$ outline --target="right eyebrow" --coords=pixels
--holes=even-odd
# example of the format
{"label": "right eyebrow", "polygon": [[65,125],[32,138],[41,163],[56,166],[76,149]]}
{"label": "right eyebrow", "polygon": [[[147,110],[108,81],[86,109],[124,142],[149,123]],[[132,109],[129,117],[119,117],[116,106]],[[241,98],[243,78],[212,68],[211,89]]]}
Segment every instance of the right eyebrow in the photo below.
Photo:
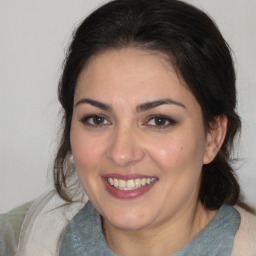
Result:
{"label": "right eyebrow", "polygon": [[106,111],[108,111],[112,112],[113,110],[111,106],[107,104],[94,100],[86,98],[82,98],[84,99],[80,99],[75,105],[76,108],[78,105],[85,104],[89,104],[96,107]]}

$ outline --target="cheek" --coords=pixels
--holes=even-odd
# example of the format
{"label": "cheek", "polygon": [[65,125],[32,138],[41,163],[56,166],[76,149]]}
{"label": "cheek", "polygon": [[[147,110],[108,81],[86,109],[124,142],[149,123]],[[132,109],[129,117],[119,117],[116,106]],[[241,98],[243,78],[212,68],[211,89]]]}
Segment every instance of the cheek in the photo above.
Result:
{"label": "cheek", "polygon": [[167,192],[165,199],[166,201],[170,202],[174,205],[179,205],[183,204],[186,199],[196,194],[200,185],[200,178],[202,166],[204,151],[204,141],[198,138],[190,136],[185,136],[182,132],[183,136],[179,137],[178,134],[169,139],[164,140],[161,144],[154,143],[154,148],[156,149],[151,151],[151,157],[157,165],[158,169],[161,170],[161,174],[160,178],[164,182],[161,184],[163,191],[165,187]]}
{"label": "cheek", "polygon": [[194,134],[187,133],[181,132],[183,133],[177,133],[163,140],[152,143],[153,147],[151,147],[151,156],[157,164],[161,169],[167,172],[172,171],[172,173],[182,174],[182,172],[189,172],[200,171],[202,166],[205,147],[204,139],[200,135],[199,137]]}
{"label": "cheek", "polygon": [[86,193],[91,200],[93,200],[95,196],[99,194],[99,187],[97,183],[99,179],[99,172],[96,172],[99,168],[100,159],[102,158],[102,143],[97,139],[90,136],[87,136],[83,130],[72,126],[70,140],[71,144],[71,148],[78,177],[83,188]]}
{"label": "cheek", "polygon": [[71,148],[75,163],[78,173],[84,172],[82,173],[86,174],[96,168],[100,161],[98,161],[102,158],[104,150],[104,147],[105,143],[103,143],[101,139],[96,137],[89,136],[81,129],[74,126],[73,125],[71,129],[70,139],[71,143]]}

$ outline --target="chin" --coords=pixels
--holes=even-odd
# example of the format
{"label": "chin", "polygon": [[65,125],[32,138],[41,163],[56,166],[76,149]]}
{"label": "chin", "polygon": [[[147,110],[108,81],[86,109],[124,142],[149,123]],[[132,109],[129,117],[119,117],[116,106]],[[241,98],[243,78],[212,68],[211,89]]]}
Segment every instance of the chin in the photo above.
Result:
{"label": "chin", "polygon": [[129,209],[131,210],[115,211],[111,210],[111,213],[107,214],[103,217],[108,223],[118,229],[124,230],[128,230],[132,231],[144,229],[152,223],[154,218],[148,214],[150,212],[141,212],[137,210],[133,210]]}
{"label": "chin", "polygon": [[143,220],[143,222],[140,220],[121,220],[108,220],[109,224],[113,226],[117,229],[129,231],[136,231],[141,230],[147,227],[148,225]]}

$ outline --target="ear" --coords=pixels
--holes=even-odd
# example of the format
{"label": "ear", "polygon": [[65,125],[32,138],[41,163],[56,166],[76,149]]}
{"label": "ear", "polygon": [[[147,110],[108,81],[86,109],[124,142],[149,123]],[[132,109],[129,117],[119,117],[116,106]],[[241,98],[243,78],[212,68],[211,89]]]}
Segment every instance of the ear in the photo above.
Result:
{"label": "ear", "polygon": [[226,116],[224,115],[219,115],[214,118],[214,121],[210,123],[210,126],[208,132],[207,130],[206,148],[203,161],[203,164],[208,164],[213,161],[221,147],[224,141],[226,134],[228,121]]}

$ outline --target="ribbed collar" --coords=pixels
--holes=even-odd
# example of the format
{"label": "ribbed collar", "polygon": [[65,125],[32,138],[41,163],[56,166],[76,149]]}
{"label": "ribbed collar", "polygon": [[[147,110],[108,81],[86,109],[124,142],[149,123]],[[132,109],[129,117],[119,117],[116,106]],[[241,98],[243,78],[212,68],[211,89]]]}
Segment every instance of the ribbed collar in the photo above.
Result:
{"label": "ribbed collar", "polygon": [[[100,216],[89,200],[84,207],[72,220],[67,227],[61,241],[60,252],[59,256],[118,256],[110,250],[106,243],[102,228],[101,220]],[[173,254],[173,256],[230,256],[233,246],[235,233],[237,232],[240,222],[240,214],[231,206],[223,205],[214,218],[196,237],[177,253]]]}
{"label": "ribbed collar", "polygon": [[60,252],[59,255],[62,256],[117,256],[109,248],[106,243],[104,235],[102,231],[102,227],[101,220],[100,216],[93,206],[89,200],[84,207],[73,219],[69,224],[66,229],[61,242]]}
{"label": "ribbed collar", "polygon": [[234,242],[234,237],[239,227],[240,223],[240,215],[234,207],[227,205],[222,205],[213,220],[192,240],[184,247],[172,256],[230,256],[231,254]]}

